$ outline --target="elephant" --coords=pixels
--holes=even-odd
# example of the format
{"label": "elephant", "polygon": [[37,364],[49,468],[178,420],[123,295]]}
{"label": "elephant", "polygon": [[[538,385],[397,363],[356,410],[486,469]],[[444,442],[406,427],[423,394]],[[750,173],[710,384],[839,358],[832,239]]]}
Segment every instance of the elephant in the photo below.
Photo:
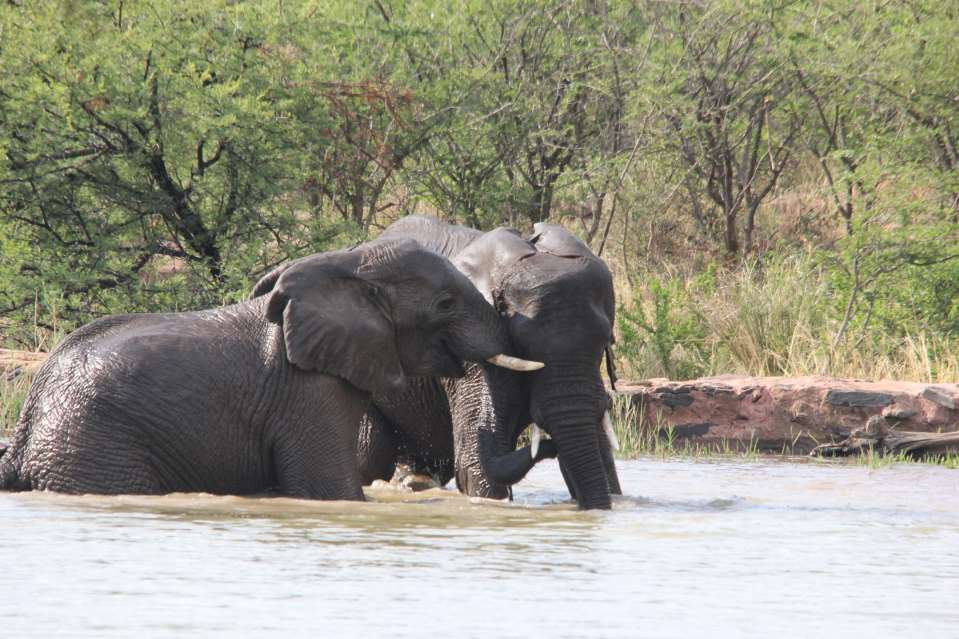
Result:
{"label": "elephant", "polygon": [[75,330],[57,346],[38,372],[29,391],[10,446],[0,460],[0,489],[102,494],[194,492],[221,494],[270,493],[302,498],[363,500],[356,454],[357,430],[372,393],[402,387],[412,375],[462,376],[465,361],[493,360],[509,366],[519,362],[505,355],[510,343],[496,312],[448,260],[408,239],[373,241],[348,250],[311,255],[280,266],[259,280],[249,300],[214,309],[194,312],[119,315],[102,318]]}
{"label": "elephant", "polygon": [[[545,369],[523,375],[478,363],[468,365],[463,378],[411,378],[403,388],[376,393],[359,432],[358,454],[363,481],[388,480],[398,466],[432,476],[441,485],[455,476],[457,487],[468,495],[499,499],[511,497],[510,486],[523,478],[536,462],[556,455],[571,495],[582,509],[611,507],[611,494],[622,494],[611,448],[616,442],[608,416],[609,398],[599,371],[605,354],[609,380],[615,384],[612,352],[615,301],[612,277],[606,265],[588,247],[561,226],[539,222],[528,239],[514,229],[500,228],[486,233],[420,216],[409,216],[391,224],[380,238],[410,238],[451,259],[501,315],[517,355],[545,363]],[[519,436],[532,421],[532,445],[515,450]],[[540,427],[552,437],[539,443]]]}

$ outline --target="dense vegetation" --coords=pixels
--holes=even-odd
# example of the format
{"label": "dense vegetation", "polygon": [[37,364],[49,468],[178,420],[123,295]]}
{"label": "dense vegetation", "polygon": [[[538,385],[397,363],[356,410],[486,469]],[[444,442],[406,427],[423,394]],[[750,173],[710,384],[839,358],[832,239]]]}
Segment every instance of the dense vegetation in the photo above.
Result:
{"label": "dense vegetation", "polygon": [[953,345],[959,330],[959,46],[959,5],[937,1],[605,2],[601,0],[473,1],[398,0],[289,2],[68,1],[3,3],[0,19],[0,342],[17,348],[47,348],[66,331],[103,313],[206,307],[241,298],[260,274],[288,257],[362,241],[399,216],[420,211],[483,228],[551,220],[573,229],[613,266],[620,296],[619,352],[626,374],[682,377],[729,371],[776,374],[822,373],[943,379],[959,377]]}

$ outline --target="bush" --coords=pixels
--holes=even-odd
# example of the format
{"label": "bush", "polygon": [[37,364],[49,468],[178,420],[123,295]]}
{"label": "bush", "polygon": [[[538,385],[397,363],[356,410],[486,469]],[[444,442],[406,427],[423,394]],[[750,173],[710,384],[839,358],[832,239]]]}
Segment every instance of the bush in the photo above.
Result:
{"label": "bush", "polygon": [[959,379],[959,354],[952,332],[907,317],[906,309],[932,311],[915,303],[930,296],[934,285],[955,268],[951,261],[932,271],[927,281],[915,280],[913,288],[898,287],[874,298],[874,316],[895,316],[899,320],[863,322],[843,337],[839,336],[848,299],[846,290],[837,284],[843,274],[824,268],[817,256],[807,253],[783,257],[772,253],[763,261],[732,269],[710,268],[694,277],[673,277],[664,284],[654,279],[631,289],[619,311],[617,356],[621,370],[634,377],[670,377],[678,380],[705,374],[736,373],[752,375],[821,375],[873,379],[902,379],[942,383]]}
{"label": "bush", "polygon": [[709,360],[704,345],[706,332],[702,319],[683,288],[680,280],[674,278],[665,282],[650,277],[639,302],[630,308],[620,305],[618,312],[619,344],[617,350],[621,363],[621,369],[633,374],[643,370],[647,376],[663,376],[675,379],[688,379],[702,374]]}

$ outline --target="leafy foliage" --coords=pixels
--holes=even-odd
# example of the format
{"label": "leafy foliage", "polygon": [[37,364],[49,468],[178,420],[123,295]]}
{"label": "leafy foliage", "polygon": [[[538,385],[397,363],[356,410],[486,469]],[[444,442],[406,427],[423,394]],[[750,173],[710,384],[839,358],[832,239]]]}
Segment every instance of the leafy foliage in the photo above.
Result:
{"label": "leafy foliage", "polygon": [[959,65],[959,15],[952,3],[831,0],[816,2],[611,3],[588,0],[498,0],[452,4],[429,0],[207,2],[100,0],[94,2],[4,3],[0,11],[0,324],[4,344],[43,349],[78,324],[105,313],[196,308],[241,299],[257,276],[286,258],[361,241],[401,215],[421,211],[482,228],[551,220],[575,230],[610,263],[621,283],[620,353],[643,364],[634,374],[692,375],[738,367],[758,372],[835,371],[863,348],[896,359],[893,344],[941,355],[959,330],[956,298],[959,227],[959,101],[953,72]]}
{"label": "leafy foliage", "polygon": [[678,280],[673,280],[663,283],[653,278],[648,284],[651,295],[651,307],[648,311],[641,305],[635,305],[632,310],[621,306],[618,312],[618,320],[624,354],[629,360],[637,360],[643,342],[649,346],[663,375],[670,378],[688,379],[702,374],[706,353],[704,345],[705,333],[701,317],[694,311],[684,311],[683,306],[688,308],[689,302]]}

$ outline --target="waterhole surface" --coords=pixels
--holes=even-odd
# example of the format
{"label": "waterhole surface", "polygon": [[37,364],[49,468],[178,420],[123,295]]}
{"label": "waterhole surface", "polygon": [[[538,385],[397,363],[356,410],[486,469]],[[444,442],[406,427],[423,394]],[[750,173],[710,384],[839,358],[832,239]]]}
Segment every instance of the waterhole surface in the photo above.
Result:
{"label": "waterhole surface", "polygon": [[565,502],[566,491],[555,462],[541,463],[515,491],[515,503],[475,503],[449,490],[435,490],[413,495],[384,490],[370,491],[368,503],[325,503],[284,499],[173,495],[161,497],[77,497],[38,493],[0,494],[0,628],[5,636],[173,637],[188,636],[305,636],[424,637],[436,632],[462,637],[882,637],[959,636],[959,471],[921,464],[875,469],[849,465],[766,461],[682,461],[638,460],[617,463],[626,496],[617,499],[611,512],[579,512]]}

